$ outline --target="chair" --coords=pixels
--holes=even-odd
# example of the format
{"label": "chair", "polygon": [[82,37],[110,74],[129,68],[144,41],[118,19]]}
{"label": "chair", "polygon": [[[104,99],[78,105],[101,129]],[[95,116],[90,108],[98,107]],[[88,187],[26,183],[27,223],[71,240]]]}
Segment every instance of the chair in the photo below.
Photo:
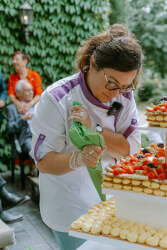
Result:
{"label": "chair", "polygon": [[24,165],[25,160],[29,160],[29,155],[24,153],[23,153],[18,140],[16,134],[12,135],[11,136],[11,172],[12,170],[11,179],[12,183],[14,182],[15,176],[15,160],[18,159],[19,159],[20,168],[21,180],[21,187],[23,191],[25,188],[25,176],[24,169],[25,163]]}

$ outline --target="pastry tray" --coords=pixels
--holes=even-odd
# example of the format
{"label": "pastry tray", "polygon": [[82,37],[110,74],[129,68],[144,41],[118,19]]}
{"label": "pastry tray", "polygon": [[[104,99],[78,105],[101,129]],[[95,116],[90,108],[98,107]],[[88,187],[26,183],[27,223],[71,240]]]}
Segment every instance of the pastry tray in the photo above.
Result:
{"label": "pastry tray", "polygon": [[98,242],[113,246],[122,248],[128,250],[149,250],[162,249],[158,247],[151,247],[144,245],[136,243],[131,243],[125,240],[121,240],[113,237],[108,236],[96,235],[85,233],[79,231],[75,231],[70,229],[69,231],[69,235],[75,237],[84,239],[88,240],[92,240]]}

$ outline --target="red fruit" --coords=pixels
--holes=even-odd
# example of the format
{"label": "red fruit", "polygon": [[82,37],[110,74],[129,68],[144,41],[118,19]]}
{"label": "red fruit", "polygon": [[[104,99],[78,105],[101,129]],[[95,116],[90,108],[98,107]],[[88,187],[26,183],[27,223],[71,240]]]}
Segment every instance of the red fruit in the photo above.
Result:
{"label": "red fruit", "polygon": [[131,158],[129,162],[132,163],[137,161],[137,159],[135,158]]}
{"label": "red fruit", "polygon": [[113,171],[114,176],[115,175],[119,175],[119,169],[115,168]]}
{"label": "red fruit", "polygon": [[146,111],[151,112],[155,111],[152,109],[154,108],[147,107],[146,106]]}
{"label": "red fruit", "polygon": [[128,166],[127,169],[127,173],[132,174],[136,173],[135,172],[134,168],[133,168],[130,166]]}
{"label": "red fruit", "polygon": [[162,163],[162,167],[166,169],[167,167],[167,163]]}
{"label": "red fruit", "polygon": [[122,167],[121,169],[120,167],[119,172],[120,174],[124,174],[128,172],[124,169]]}
{"label": "red fruit", "polygon": [[157,155],[155,156],[160,157],[164,157],[165,155],[165,149],[163,148],[158,148]]}
{"label": "red fruit", "polygon": [[148,175],[149,179],[155,179],[156,177],[155,173],[153,172],[149,172]]}
{"label": "red fruit", "polygon": [[156,176],[157,178],[158,175],[157,170],[154,168],[149,168],[149,171],[154,173]]}
{"label": "red fruit", "polygon": [[147,175],[148,173],[148,171],[147,170],[143,170],[142,173],[143,175]]}
{"label": "red fruit", "polygon": [[141,170],[142,169],[141,166],[140,166],[137,165],[132,168],[135,170]]}
{"label": "red fruit", "polygon": [[160,173],[158,176],[159,181],[160,180],[164,180],[166,177],[166,173]]}
{"label": "red fruit", "polygon": [[144,161],[143,162],[143,166],[148,164],[150,161],[146,160]]}
{"label": "red fruit", "polygon": [[150,169],[148,166],[144,165],[145,166],[141,166],[141,169],[145,171],[149,171]]}
{"label": "red fruit", "polygon": [[157,159],[155,157],[152,161],[152,162],[154,165],[158,165],[159,163]]}
{"label": "red fruit", "polygon": [[112,165],[111,167],[112,169],[119,168],[120,168],[120,165],[114,164],[116,165]]}
{"label": "red fruit", "polygon": [[160,175],[160,173],[165,173],[165,171],[163,167],[159,167],[158,166],[157,171]]}
{"label": "red fruit", "polygon": [[145,153],[145,157],[150,157],[152,155],[149,153]]}
{"label": "red fruit", "polygon": [[154,109],[152,110],[156,111],[161,109],[161,106],[158,106],[158,105],[152,108]]}

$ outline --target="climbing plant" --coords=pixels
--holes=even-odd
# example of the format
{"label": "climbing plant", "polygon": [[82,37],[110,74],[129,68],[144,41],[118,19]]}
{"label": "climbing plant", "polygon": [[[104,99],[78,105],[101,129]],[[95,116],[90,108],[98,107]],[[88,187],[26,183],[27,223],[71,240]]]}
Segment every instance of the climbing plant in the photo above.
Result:
{"label": "climbing plant", "polygon": [[[45,88],[52,83],[57,80],[73,73],[73,67],[75,63],[75,53],[82,41],[99,32],[107,29],[108,25],[108,16],[110,9],[109,0],[58,0],[28,0],[27,2],[32,6],[34,14],[33,21],[29,28],[29,38],[26,44],[24,41],[24,34],[19,20],[18,9],[24,2],[20,0],[0,0],[0,69],[3,73],[4,78],[7,86],[7,79],[14,71],[12,64],[12,55],[15,50],[22,50],[30,54],[31,58],[30,62],[28,66],[39,73],[42,78],[43,87]],[[5,113],[0,134],[0,169],[2,165],[1,162],[6,160],[10,155],[10,148],[6,131],[6,120]]]}

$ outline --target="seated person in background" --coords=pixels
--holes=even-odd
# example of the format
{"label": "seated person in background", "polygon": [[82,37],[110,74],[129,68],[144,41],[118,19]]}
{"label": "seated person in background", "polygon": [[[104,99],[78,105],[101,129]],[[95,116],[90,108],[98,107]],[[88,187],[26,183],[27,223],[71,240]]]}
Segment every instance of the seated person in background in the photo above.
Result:
{"label": "seated person in background", "polygon": [[[11,102],[16,105],[18,112],[22,114],[26,113],[27,111],[39,101],[40,97],[41,94],[43,90],[42,87],[42,81],[40,75],[36,72],[28,68],[27,69],[27,65],[30,60],[30,56],[24,52],[19,50],[15,52],[13,56],[13,66],[15,69],[16,73],[13,73],[9,78],[8,92]],[[24,79],[28,81],[32,86],[34,91],[34,96],[31,101],[30,101],[26,103],[20,102],[17,98],[15,90],[15,86],[16,84],[20,79]]]}
{"label": "seated person in background", "polygon": [[[7,124],[9,133],[14,134],[16,134],[23,153],[29,154],[31,147],[32,133],[31,135],[30,125],[33,114],[33,107],[30,107],[24,114],[20,114],[15,104],[11,104],[6,107],[7,113]],[[15,88],[16,95],[18,99],[18,100],[21,104],[25,104],[30,103],[33,99],[34,94],[32,85],[26,80],[20,80],[16,83]],[[35,163],[31,162],[29,174],[27,175],[33,175],[34,168],[34,164]]]}
{"label": "seated person in background", "polygon": [[[3,210],[5,210],[13,207],[24,203],[24,202],[29,200],[29,197],[27,196],[19,197],[16,195],[8,192],[8,191],[5,187],[6,182],[0,175],[0,219],[7,223],[13,223],[19,221],[23,219],[23,215],[22,214],[14,215]],[[7,97],[7,92],[3,78],[1,71],[0,74],[0,108],[2,108],[5,106],[5,102]],[[1,112],[0,114],[0,125],[1,127],[2,117]]]}
{"label": "seated person in background", "polygon": [[19,221],[23,219],[23,215],[22,214],[14,215],[8,212],[5,211],[3,211],[11,208],[22,204],[29,200],[30,200],[29,196],[24,196],[20,197],[16,195],[9,192],[8,191],[5,187],[6,182],[0,175],[0,219],[7,223],[13,223]]}
{"label": "seated person in background", "polygon": [[7,92],[6,87],[4,82],[2,73],[0,71],[0,123],[1,125],[2,117],[1,110],[5,105],[5,104],[7,97]]}

